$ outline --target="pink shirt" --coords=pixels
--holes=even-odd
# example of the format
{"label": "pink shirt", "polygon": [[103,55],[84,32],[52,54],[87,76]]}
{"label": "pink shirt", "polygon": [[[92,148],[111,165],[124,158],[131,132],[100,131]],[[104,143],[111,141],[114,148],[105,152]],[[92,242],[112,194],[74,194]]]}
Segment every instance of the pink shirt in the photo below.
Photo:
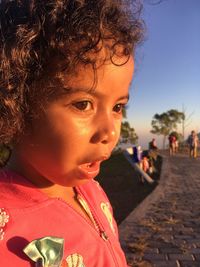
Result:
{"label": "pink shirt", "polygon": [[40,191],[32,184],[22,177],[10,172],[0,171],[0,260],[1,266],[10,267],[26,267],[34,266],[33,262],[24,254],[23,248],[33,240],[47,236],[54,236],[64,238],[65,242],[64,251],[64,259],[71,255],[76,254],[81,255],[85,267],[123,267],[127,266],[126,260],[118,239],[118,232],[116,223],[112,216],[112,210],[109,202],[104,192],[98,183],[93,180],[84,185],[76,187],[76,189],[80,195],[88,204],[95,220],[98,226],[98,229],[71,206],[61,199],[55,198],[49,198]]}

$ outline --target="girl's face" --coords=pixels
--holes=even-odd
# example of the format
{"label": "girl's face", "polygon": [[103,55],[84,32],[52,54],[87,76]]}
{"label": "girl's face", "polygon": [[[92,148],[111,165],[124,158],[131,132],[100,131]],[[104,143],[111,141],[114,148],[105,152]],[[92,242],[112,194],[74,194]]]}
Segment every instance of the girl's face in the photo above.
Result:
{"label": "girl's face", "polygon": [[110,63],[102,66],[97,70],[97,74],[98,80],[95,89],[91,90],[94,80],[93,70],[88,67],[79,69],[78,73],[72,77],[65,87],[69,89],[61,97],[49,103],[45,110],[45,114],[44,118],[33,122],[33,131],[28,137],[24,138],[20,146],[20,155],[22,164],[27,171],[36,174],[36,179],[45,178],[53,183],[65,186],[75,186],[83,183],[95,177],[99,172],[101,162],[109,157],[119,138],[122,115],[122,107],[127,104],[129,92],[129,87],[132,77],[134,66],[133,60],[131,57],[128,62],[122,66],[116,66]]}

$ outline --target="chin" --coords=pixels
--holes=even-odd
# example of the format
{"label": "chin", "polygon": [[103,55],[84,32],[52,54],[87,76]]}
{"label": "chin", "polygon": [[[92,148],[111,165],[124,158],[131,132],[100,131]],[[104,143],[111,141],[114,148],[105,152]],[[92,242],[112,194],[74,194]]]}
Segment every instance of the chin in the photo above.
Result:
{"label": "chin", "polygon": [[[73,187],[77,186],[82,185],[90,181],[92,179],[85,179],[82,177],[78,177],[74,175],[70,176],[72,175],[66,174],[62,174],[58,180],[54,181],[52,181],[56,184],[58,184],[65,187]],[[58,174],[57,177],[59,177]]]}

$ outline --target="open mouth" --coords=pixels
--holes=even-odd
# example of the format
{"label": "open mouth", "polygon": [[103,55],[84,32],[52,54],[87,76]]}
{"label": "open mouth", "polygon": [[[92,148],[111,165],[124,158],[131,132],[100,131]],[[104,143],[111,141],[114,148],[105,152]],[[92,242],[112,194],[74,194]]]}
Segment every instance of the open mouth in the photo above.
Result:
{"label": "open mouth", "polygon": [[82,179],[91,179],[95,178],[98,174],[100,170],[100,165],[101,161],[94,161],[96,162],[92,162],[79,165],[79,169],[80,173]]}
{"label": "open mouth", "polygon": [[80,164],[78,167],[81,174],[81,177],[88,179],[92,179],[96,176],[97,176],[100,170],[100,166],[101,162],[107,159],[109,157],[102,157],[99,159],[91,162],[83,163],[85,164]]}
{"label": "open mouth", "polygon": [[100,161],[95,161],[97,162],[94,162],[82,164],[79,166],[81,169],[87,172],[95,172],[99,170],[100,166]]}

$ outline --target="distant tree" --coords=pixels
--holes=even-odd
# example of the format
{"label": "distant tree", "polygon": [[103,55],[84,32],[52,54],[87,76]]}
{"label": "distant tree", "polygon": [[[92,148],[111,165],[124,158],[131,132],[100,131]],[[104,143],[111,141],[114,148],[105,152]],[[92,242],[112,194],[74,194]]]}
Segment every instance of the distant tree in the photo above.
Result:
{"label": "distant tree", "polygon": [[182,111],[184,115],[182,119],[182,141],[186,140],[185,139],[185,130],[191,123],[192,122],[191,117],[193,116],[194,112],[194,111],[192,112],[188,115],[186,112],[186,108],[183,104],[182,109]]}
{"label": "distant tree", "polygon": [[121,128],[121,132],[120,143],[127,143],[136,144],[138,139],[138,137],[133,127],[131,127],[128,121],[123,121],[125,122],[122,122]]}
{"label": "distant tree", "polygon": [[128,117],[127,116],[126,108],[123,108],[122,112],[123,120],[121,126],[121,130],[120,139],[118,143],[118,144],[123,143],[127,143],[136,144],[138,139],[138,137],[136,133],[134,128],[130,126],[129,122],[126,120],[124,120]]}
{"label": "distant tree", "polygon": [[168,111],[161,114],[155,114],[151,123],[152,127],[151,133],[159,135],[163,135],[163,150],[165,147],[166,138],[170,133],[171,131],[176,130],[178,122],[180,124],[184,116],[184,113],[179,111],[175,109],[172,109]]}

